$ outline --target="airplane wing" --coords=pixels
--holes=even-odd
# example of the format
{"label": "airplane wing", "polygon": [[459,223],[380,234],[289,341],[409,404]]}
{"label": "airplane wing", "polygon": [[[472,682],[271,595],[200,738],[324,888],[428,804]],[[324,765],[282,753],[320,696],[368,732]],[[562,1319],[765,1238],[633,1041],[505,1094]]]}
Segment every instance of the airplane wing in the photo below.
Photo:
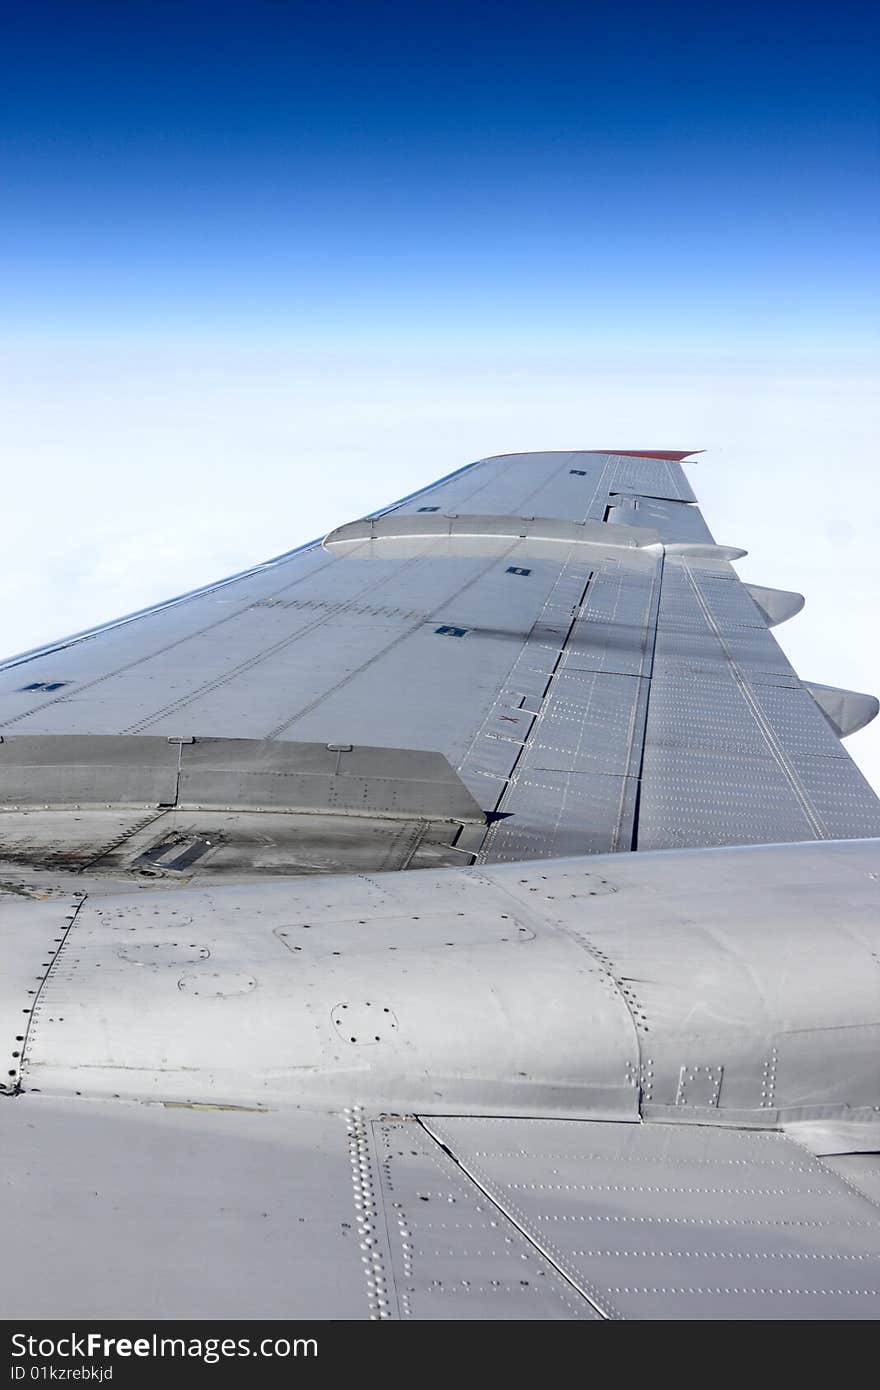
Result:
{"label": "airplane wing", "polygon": [[[6,663],[0,670],[0,732],[8,765],[20,749],[31,767],[43,748],[51,782],[74,754],[45,735],[113,735],[115,762],[128,767],[147,756],[145,740],[195,739],[202,748],[189,757],[235,756],[237,768],[280,758],[279,774],[300,769],[290,744],[440,753],[489,822],[457,832],[455,855],[434,843],[429,862],[494,862],[559,855],[880,835],[880,804],[839,741],[877,712],[874,698],[806,684],[794,671],[769,629],[801,606],[800,596],[741,583],[730,562],[744,552],[714,544],[677,456],[575,452],[513,455],[484,459],[376,515],[224,582]],[[330,835],[328,844],[312,843],[298,870],[399,866],[411,842],[384,858],[346,857]],[[400,760],[405,782],[424,778],[422,764]],[[251,741],[244,747],[206,746],[208,740]]]}
{"label": "airplane wing", "polygon": [[18,1253],[0,1278],[6,1317],[513,1318],[877,1317],[880,1294],[880,924],[880,805],[839,741],[877,712],[873,698],[801,681],[769,630],[800,607],[800,596],[741,583],[732,564],[743,552],[713,539],[675,453],[528,453],[485,459],[316,543],[168,603],[10,660],[0,667],[0,1032],[8,1047],[1,1089],[3,1226]]}

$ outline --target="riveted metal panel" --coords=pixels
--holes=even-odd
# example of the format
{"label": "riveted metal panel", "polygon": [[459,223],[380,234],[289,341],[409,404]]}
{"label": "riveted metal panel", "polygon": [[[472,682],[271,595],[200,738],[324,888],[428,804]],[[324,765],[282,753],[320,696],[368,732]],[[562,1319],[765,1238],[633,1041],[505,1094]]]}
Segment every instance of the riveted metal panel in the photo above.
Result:
{"label": "riveted metal panel", "polygon": [[612,460],[617,460],[611,491],[622,493],[630,493],[652,497],[666,498],[693,503],[696,499],[680,463],[674,461],[645,457],[628,457],[611,455]]}
{"label": "riveted metal panel", "polygon": [[566,664],[555,674],[552,685],[552,699],[547,702],[530,734],[520,767],[531,772],[592,772],[621,775],[637,775],[647,684],[645,678],[578,669]]}
{"label": "riveted metal panel", "polygon": [[700,631],[690,631],[667,624],[662,617],[658,629],[654,665],[655,674],[659,676],[671,670],[717,678],[729,674],[731,662],[747,670],[749,683],[753,685],[770,684],[798,688],[801,682],[785,657],[780,653],[770,634],[757,629],[727,636],[723,646],[710,634]]}
{"label": "riveted metal panel", "polygon": [[764,684],[755,689],[752,695],[762,722],[772,731],[772,736],[787,753],[798,759],[806,757],[824,757],[849,762],[849,758],[830,725],[825,720],[816,718],[815,704],[808,690],[802,687],[797,690]]}
{"label": "riveted metal panel", "polygon": [[[533,873],[498,867],[484,872],[504,878],[506,890],[516,902],[535,906],[583,944],[610,973],[628,1003],[640,1041],[642,1114],[680,1116],[681,1106],[708,1122],[716,1111],[734,1123],[799,1125],[847,1122],[863,1133],[862,1147],[877,1142],[880,1075],[876,1062],[880,1025],[876,958],[880,950],[880,848],[874,840],[855,844],[796,845],[675,855],[641,854],[586,861],[587,875],[580,884],[569,863],[542,864],[540,885]],[[591,871],[599,867],[616,892],[592,894]],[[682,1068],[690,1078],[713,1078],[708,1098],[682,1082]]]}
{"label": "riveted metal panel", "polygon": [[649,528],[656,531],[663,542],[695,542],[714,543],[714,538],[699,509],[691,504],[648,496],[630,496],[615,493],[610,497],[611,507],[607,518],[610,523]]}
{"label": "riveted metal panel", "polygon": [[[580,603],[568,609],[569,627],[551,643],[544,643],[552,664],[540,703],[529,705],[535,715],[516,747],[507,782],[499,790],[498,810],[508,817],[489,828],[479,862],[620,850],[631,846],[646,709],[659,570],[657,556],[642,555],[622,563],[612,558],[591,573]],[[477,743],[474,758],[483,751]]]}
{"label": "riveted metal panel", "polygon": [[880,834],[880,803],[844,750],[767,629],[765,615],[728,565],[667,556],[664,564],[653,673],[646,726],[637,842],[640,849],[816,839]]}
{"label": "riveted metal panel", "polygon": [[[378,909],[373,880],[317,879],[292,884],[88,899],[54,957],[50,977],[42,986],[43,1012],[21,1055],[21,1081],[26,1090],[147,1100],[280,1105],[357,1100],[403,1111],[444,1098],[447,1107],[502,1111],[536,1103],[550,1111],[635,1119],[637,1046],[628,1010],[611,978],[581,947],[543,924],[480,876],[441,876],[428,869],[422,875],[384,876]],[[371,1045],[369,1058],[338,1034],[336,1011],[343,1002],[392,1013],[400,1026]],[[27,1005],[18,976],[0,976],[11,1012]],[[163,968],[144,968],[155,946]],[[351,905],[340,913],[339,895]]]}
{"label": "riveted metal panel", "polygon": [[795,768],[797,777],[812,805],[818,811],[825,834],[830,839],[852,839],[880,836],[880,803],[873,789],[851,759],[813,758],[794,755],[791,760]]}
{"label": "riveted metal panel", "polygon": [[637,675],[649,673],[654,637],[656,588],[659,570],[656,558],[640,557],[624,566],[608,561],[596,572],[584,599],[580,619],[567,646],[565,665],[581,669],[596,669],[619,674]]}
{"label": "riveted metal panel", "polygon": [[[668,667],[655,673],[650,695],[650,719],[645,739],[647,749],[679,749],[730,755],[740,758],[768,756],[769,752],[762,726],[754,716],[751,697],[743,683],[737,682],[729,668],[720,667],[711,676],[674,667]],[[791,694],[797,696],[800,692],[792,689]]]}
{"label": "riveted metal panel", "polygon": [[[737,581],[731,566],[724,564],[713,569],[693,563],[686,565],[686,578],[690,586],[695,586],[709,619],[713,620],[726,633],[739,628],[754,628],[765,630],[767,626],[766,619],[745,585]],[[677,564],[674,559],[671,564],[673,572]]]}
{"label": "riveted metal panel", "polygon": [[19,1090],[27,1040],[44,1005],[44,991],[47,978],[54,966],[60,949],[82,904],[82,892],[44,902],[3,904],[2,977],[0,981],[0,1095],[11,1095]]}
{"label": "riveted metal panel", "polygon": [[603,1316],[587,1298],[569,1282],[511,1220],[504,1217],[417,1121],[387,1118],[363,1125],[360,1152],[372,1158],[370,1198],[380,1205],[385,1220],[374,1224],[386,1234],[388,1253],[385,1263],[387,1301],[399,1318],[426,1320],[471,1320],[595,1319]]}
{"label": "riveted metal panel", "polygon": [[784,756],[849,759],[827,721],[818,718],[810,694],[801,687],[737,680],[733,670],[720,668],[715,676],[691,673],[672,667],[656,673],[651,692],[651,720],[646,742],[655,746],[721,749],[744,756],[766,754],[775,746]]}
{"label": "riveted metal panel", "polygon": [[339,957],[355,948],[359,954],[418,952],[431,948],[475,948],[502,943],[526,943],[533,940],[536,934],[510,911],[503,912],[500,905],[495,909],[448,912],[422,911],[416,914],[359,920],[357,926],[368,927],[368,931],[354,932],[351,920],[331,921],[322,913],[318,924],[295,916],[274,930],[274,934],[290,952],[304,956],[308,962],[325,957]]}
{"label": "riveted metal panel", "polygon": [[499,863],[520,859],[551,858],[571,854],[595,854],[629,848],[637,787],[637,778],[619,775],[557,772],[546,770],[525,770],[510,780],[502,804],[511,819],[500,820],[489,827],[478,863]]}
{"label": "riveted metal panel", "polygon": [[786,769],[770,756],[752,756],[699,749],[648,746],[645,751],[639,815],[638,843],[641,850],[737,844],[777,843],[818,838],[821,825],[813,818],[809,799],[798,794]]}
{"label": "riveted metal panel", "polygon": [[880,1312],[880,1209],[797,1144],[784,1136],[704,1127],[625,1126],[503,1119],[488,1120],[431,1116],[424,1125],[453,1154],[465,1173],[571,1283],[582,1287],[605,1316],[655,1319],[782,1319],[876,1318]]}
{"label": "riveted metal panel", "polygon": [[720,666],[735,664],[747,670],[749,679],[756,680],[756,675],[789,677],[794,685],[799,683],[793,669],[769,631],[755,603],[727,566],[722,566],[727,575],[706,571],[683,559],[667,559],[664,566],[656,646],[657,672],[675,665],[710,674]]}

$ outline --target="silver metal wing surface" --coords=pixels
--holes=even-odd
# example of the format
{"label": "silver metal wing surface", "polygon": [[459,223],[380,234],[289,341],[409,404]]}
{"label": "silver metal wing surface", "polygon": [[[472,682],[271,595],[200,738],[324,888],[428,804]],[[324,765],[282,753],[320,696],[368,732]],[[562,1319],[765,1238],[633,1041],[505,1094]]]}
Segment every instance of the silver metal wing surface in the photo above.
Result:
{"label": "silver metal wing surface", "polygon": [[16,1255],[4,1263],[0,1299],[6,1317],[533,1319],[877,1317],[880,1291],[880,804],[839,741],[878,712],[874,698],[800,680],[770,631],[801,608],[801,596],[741,582],[732,566],[744,551],[715,541],[700,513],[676,452],[525,453],[484,459],[311,545],[179,598],[0,665],[0,1100],[3,1228]]}
{"label": "silver metal wing surface", "polygon": [[[116,869],[156,853],[156,874],[189,852],[192,871],[226,867],[239,872],[313,872],[445,862],[493,862],[568,854],[880,835],[880,804],[839,741],[877,711],[873,699],[802,682],[769,630],[799,608],[800,596],[741,584],[731,563],[742,551],[714,544],[677,457],[578,452],[514,455],[481,460],[395,506],[230,580],[5,664],[0,671],[0,798],[17,805],[20,760],[47,765],[28,785],[67,789],[73,805],[105,800],[58,768],[112,762],[121,772],[106,798],[111,812],[71,849],[77,865]],[[354,845],[339,819],[329,831],[301,815],[329,808],[300,802],[283,775],[258,805],[237,795],[235,772],[316,759],[329,746],[340,775],[327,798],[338,806],[357,762],[386,749],[443,755],[483,817],[483,826],[458,821],[451,835],[410,815],[407,834]],[[184,759],[213,758],[216,774],[208,799],[189,799],[183,818],[177,793],[146,794],[134,770],[166,739],[197,746]],[[39,859],[19,812],[1,813],[18,858]],[[46,735],[101,736],[106,748],[54,744]],[[293,823],[283,813],[300,817],[296,843],[259,855]],[[122,815],[121,783],[140,812],[165,806],[165,816]],[[375,781],[364,805],[381,812],[382,796]]]}
{"label": "silver metal wing surface", "polygon": [[490,1318],[876,1318],[880,1301],[880,1003],[878,987],[880,851],[870,841],[605,856],[524,864],[49,899],[3,908],[0,1030],[9,1064],[0,1114],[3,1138],[2,1220],[13,1257],[4,1262],[0,1293],[6,1317]]}

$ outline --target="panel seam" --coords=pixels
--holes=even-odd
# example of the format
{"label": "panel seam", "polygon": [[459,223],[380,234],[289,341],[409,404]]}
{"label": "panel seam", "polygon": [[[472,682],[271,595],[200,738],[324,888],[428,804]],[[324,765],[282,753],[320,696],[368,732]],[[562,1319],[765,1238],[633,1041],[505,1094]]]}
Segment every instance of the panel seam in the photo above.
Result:
{"label": "panel seam", "polygon": [[66,946],[81,909],[88,898],[83,892],[68,914],[66,927],[43,977],[41,979],[28,1012],[28,1019],[24,1032],[24,1039],[22,1043],[18,1082],[12,1093],[18,1095],[24,1090],[23,1084],[26,1067],[29,1063],[28,1050],[36,1030],[36,1019],[42,1005],[43,995],[62,953]]}
{"label": "panel seam", "polygon": [[479,1177],[475,1169],[456,1154],[421,1116],[415,1115],[415,1120],[427,1135],[448,1157],[464,1175],[492,1205],[519,1233],[532,1249],[553,1268],[560,1278],[596,1312],[602,1320],[622,1320],[623,1315],[611,1307],[605,1305],[601,1294],[586,1283],[577,1279],[562,1267],[561,1257],[552,1253],[550,1247],[537,1239],[527,1228],[522,1218],[511,1205],[503,1203],[494,1193],[486,1180]]}

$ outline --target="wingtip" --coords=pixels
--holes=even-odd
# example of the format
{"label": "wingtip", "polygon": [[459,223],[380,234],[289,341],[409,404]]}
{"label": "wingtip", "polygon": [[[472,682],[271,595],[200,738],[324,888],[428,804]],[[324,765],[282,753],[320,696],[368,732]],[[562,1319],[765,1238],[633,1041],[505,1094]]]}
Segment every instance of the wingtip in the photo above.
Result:
{"label": "wingtip", "polygon": [[635,450],[606,449],[602,450],[590,450],[585,452],[612,455],[623,457],[633,457],[680,462],[699,454],[706,452],[704,449],[683,451],[669,450],[643,449]]}

